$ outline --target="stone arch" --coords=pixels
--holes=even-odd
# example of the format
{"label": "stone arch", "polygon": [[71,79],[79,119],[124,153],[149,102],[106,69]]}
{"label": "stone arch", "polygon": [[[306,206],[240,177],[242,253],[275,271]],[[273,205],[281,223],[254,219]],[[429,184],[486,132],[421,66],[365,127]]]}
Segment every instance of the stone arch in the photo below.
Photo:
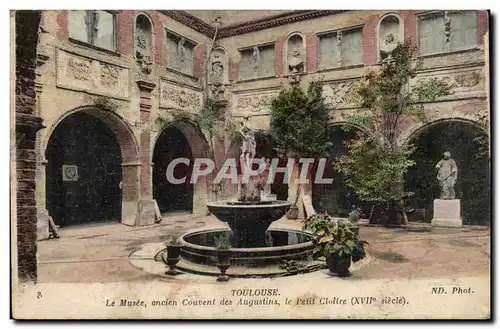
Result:
{"label": "stone arch", "polygon": [[[330,150],[330,154],[327,161],[323,178],[333,178],[332,184],[313,184],[312,189],[312,200],[315,210],[319,212],[326,212],[335,216],[346,217],[353,206],[361,206],[366,214],[368,211],[368,206],[358,200],[354,192],[349,189],[345,186],[345,179],[344,175],[333,170],[331,163],[333,159],[345,153],[346,150],[344,144],[345,141],[356,138],[358,131],[364,131],[363,127],[344,121],[333,122],[328,126],[330,140],[333,144]],[[347,131],[342,128],[347,125],[353,127]]]}
{"label": "stone arch", "polygon": [[411,130],[409,135],[402,139],[404,144],[408,144],[411,140],[416,138],[420,134],[427,129],[438,124],[445,122],[460,122],[473,125],[479,129],[484,130],[485,134],[487,132],[478,122],[469,118],[463,117],[451,117],[449,118],[442,118],[423,124],[419,125],[415,125]]}
{"label": "stone arch", "polygon": [[115,135],[120,145],[123,161],[125,163],[132,163],[139,160],[139,152],[137,140],[131,127],[127,122],[125,118],[114,112],[100,109],[94,106],[82,106],[69,111],[58,117],[48,130],[47,138],[42,143],[42,149],[46,151],[50,138],[50,137],[58,125],[66,118],[74,113],[81,112],[94,116],[104,122]]}
{"label": "stone arch", "polygon": [[490,162],[489,157],[481,148],[476,139],[479,135],[488,138],[488,132],[476,121],[460,118],[443,118],[421,126],[413,132],[405,142],[414,146],[416,150],[411,157],[417,164],[409,169],[405,179],[405,189],[416,193],[406,201],[409,208],[415,209],[410,220],[420,220],[431,221],[433,214],[433,200],[439,198],[440,189],[436,177],[435,165],[441,160],[444,151],[450,151],[453,159],[456,161],[458,169],[458,177],[455,187],[456,197],[461,200],[461,213],[464,224],[481,225],[490,224],[490,192],[491,188],[490,175]]}
{"label": "stone arch", "polygon": [[300,57],[303,61],[302,70],[303,71],[299,73],[307,73],[307,64],[306,66],[307,55],[306,38],[302,32],[294,31],[288,35],[286,39],[284,44],[283,55],[283,63],[285,63],[284,67],[285,71],[285,76],[291,73],[289,70],[289,60],[292,56],[292,53],[295,48],[299,47],[298,49],[300,53]]}
{"label": "stone arch", "polygon": [[[46,158],[52,137],[58,126],[69,117],[77,113],[83,113],[93,117],[104,124],[113,134],[118,144],[121,155],[121,192],[122,196],[121,207],[121,223],[128,225],[135,225],[137,219],[139,194],[139,174],[140,168],[138,144],[133,132],[128,123],[119,115],[113,112],[100,109],[93,106],[82,106],[67,112],[58,118],[50,128],[45,141],[42,142],[42,149]],[[45,191],[40,192],[44,204],[47,204],[47,196]],[[47,182],[48,177],[44,177],[42,181]],[[47,164],[48,159],[41,164]],[[45,170],[43,172],[45,176]]]}
{"label": "stone arch", "polygon": [[[379,61],[385,58],[384,52],[390,52],[396,47],[398,42],[404,42],[404,21],[398,13],[394,12],[389,12],[380,17],[379,21],[378,21],[376,33],[377,33],[377,60]],[[395,38],[393,42],[389,44],[385,44],[385,39],[390,33]]]}
{"label": "stone arch", "polygon": [[[204,135],[195,124],[188,120],[176,120],[163,127],[156,136],[154,140],[153,151],[151,155],[151,162],[155,167],[154,159],[156,149],[161,142],[162,133],[170,128],[174,128],[180,132],[185,138],[190,148],[191,162],[190,164],[191,168],[195,159],[200,158],[207,158],[214,161],[214,155]],[[207,210],[206,203],[210,200],[211,194],[211,183],[216,173],[205,176],[198,177],[197,183],[193,186],[192,207],[192,214],[206,214]],[[155,184],[154,179],[153,180],[153,184]]]}
{"label": "stone arch", "polygon": [[449,114],[443,113],[436,119],[429,121],[431,122],[424,123],[419,121],[417,122],[413,122],[408,126],[402,130],[400,134],[398,139],[400,145],[405,144],[416,134],[423,129],[426,129],[426,127],[434,125],[446,120],[447,121],[460,121],[466,123],[471,123],[484,130],[478,123],[479,121],[479,117],[483,116],[484,112],[482,111],[476,115],[465,113],[459,111],[455,111]]}

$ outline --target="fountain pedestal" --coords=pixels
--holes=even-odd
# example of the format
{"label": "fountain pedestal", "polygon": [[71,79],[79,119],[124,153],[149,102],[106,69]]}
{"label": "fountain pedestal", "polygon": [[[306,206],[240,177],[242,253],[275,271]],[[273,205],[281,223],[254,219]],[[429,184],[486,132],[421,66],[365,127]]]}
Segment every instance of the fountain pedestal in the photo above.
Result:
{"label": "fountain pedestal", "polygon": [[207,206],[211,213],[220,220],[227,223],[233,232],[233,247],[239,248],[266,247],[265,237],[267,230],[272,223],[284,216],[290,207],[290,203],[283,201],[261,201],[257,202],[223,201],[209,203]]}

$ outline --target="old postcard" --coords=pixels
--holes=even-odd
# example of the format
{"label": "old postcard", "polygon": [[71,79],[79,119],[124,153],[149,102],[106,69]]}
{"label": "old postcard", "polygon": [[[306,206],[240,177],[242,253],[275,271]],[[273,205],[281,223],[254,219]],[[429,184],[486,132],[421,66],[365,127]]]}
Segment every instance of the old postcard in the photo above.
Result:
{"label": "old postcard", "polygon": [[491,319],[490,275],[491,171],[490,135],[490,11],[481,10],[11,10],[11,169],[12,317],[20,319]]}

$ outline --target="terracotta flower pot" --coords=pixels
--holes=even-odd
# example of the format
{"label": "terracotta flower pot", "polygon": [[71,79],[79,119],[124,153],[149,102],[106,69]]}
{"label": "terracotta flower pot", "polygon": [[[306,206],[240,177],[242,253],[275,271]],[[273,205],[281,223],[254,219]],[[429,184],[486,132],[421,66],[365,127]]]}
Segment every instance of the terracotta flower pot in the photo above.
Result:
{"label": "terracotta flower pot", "polygon": [[346,255],[340,256],[336,254],[330,253],[326,259],[329,270],[328,274],[332,276],[337,276],[344,277],[350,275],[349,269],[351,262],[351,255]]}

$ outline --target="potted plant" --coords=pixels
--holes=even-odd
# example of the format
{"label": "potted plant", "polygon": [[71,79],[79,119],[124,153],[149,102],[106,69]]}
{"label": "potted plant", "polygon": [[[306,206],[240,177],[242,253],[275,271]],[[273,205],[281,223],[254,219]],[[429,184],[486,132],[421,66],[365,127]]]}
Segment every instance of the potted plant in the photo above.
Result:
{"label": "potted plant", "polygon": [[304,229],[312,232],[315,237],[315,241],[314,255],[320,260],[325,260],[329,269],[329,275],[336,276],[348,276],[351,262],[356,262],[362,259],[366,256],[364,246],[367,242],[360,239],[358,228],[348,220],[344,219],[334,219],[325,213],[323,214],[314,214],[305,220]]}
{"label": "potted plant", "polygon": [[217,257],[217,261],[216,265],[222,273],[217,277],[217,281],[222,282],[229,281],[229,276],[225,273],[230,266],[231,250],[231,243],[230,238],[228,234],[222,234],[214,238],[216,249]]}
{"label": "potted plant", "polygon": [[167,249],[166,255],[167,255],[166,262],[164,258],[164,262],[168,265],[169,269],[166,272],[167,275],[176,275],[180,273],[175,267],[178,262],[179,262],[180,258],[180,253],[182,246],[177,236],[170,236],[166,243]]}

